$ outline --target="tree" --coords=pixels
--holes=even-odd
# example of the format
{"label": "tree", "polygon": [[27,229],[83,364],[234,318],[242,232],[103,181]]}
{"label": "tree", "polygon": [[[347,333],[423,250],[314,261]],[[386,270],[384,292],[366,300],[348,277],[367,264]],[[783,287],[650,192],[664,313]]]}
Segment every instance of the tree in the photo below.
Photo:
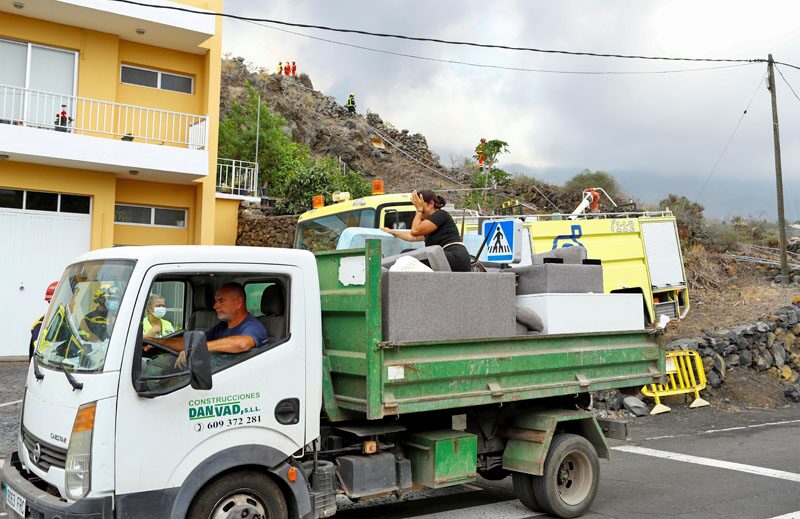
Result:
{"label": "tree", "polygon": [[311,158],[307,159],[304,165],[294,170],[286,180],[283,190],[283,198],[278,205],[278,212],[285,214],[299,214],[311,208],[312,197],[316,195],[324,195],[326,205],[332,203],[332,194],[337,191],[348,191],[353,199],[369,195],[371,191],[371,184],[363,178],[360,173],[353,171],[342,173],[336,161],[330,158]]}
{"label": "tree", "polygon": [[593,172],[589,169],[585,169],[577,174],[565,183],[564,187],[567,192],[576,196],[585,189],[597,187],[601,188],[618,204],[624,202],[627,196],[621,189],[616,179],[610,173],[603,171],[597,171]]}
{"label": "tree", "polygon": [[697,202],[693,202],[684,196],[680,196],[673,194],[669,194],[668,197],[660,201],[658,205],[660,210],[664,210],[669,209],[675,216],[679,226],[681,237],[685,242],[693,242],[703,234],[704,226],[704,207]]}
{"label": "tree", "polygon": [[[494,139],[492,140],[488,140],[484,144],[477,146],[476,151],[480,148],[483,152],[483,156],[488,167],[491,167],[495,164],[497,155],[501,153],[508,153],[508,143],[501,140]],[[474,158],[478,158],[477,152]]]}
{"label": "tree", "polygon": [[[298,168],[305,164],[309,156],[309,149],[302,144],[294,143],[284,130],[288,123],[283,117],[272,112],[266,103],[261,102],[260,119],[258,115],[259,94],[249,82],[245,84],[246,92],[244,103],[233,101],[230,111],[220,120],[219,139],[219,156],[236,160],[257,161],[259,165],[259,184],[263,186],[268,182],[273,194],[281,196],[286,179]],[[260,127],[258,158],[255,157],[256,132],[259,119]]]}

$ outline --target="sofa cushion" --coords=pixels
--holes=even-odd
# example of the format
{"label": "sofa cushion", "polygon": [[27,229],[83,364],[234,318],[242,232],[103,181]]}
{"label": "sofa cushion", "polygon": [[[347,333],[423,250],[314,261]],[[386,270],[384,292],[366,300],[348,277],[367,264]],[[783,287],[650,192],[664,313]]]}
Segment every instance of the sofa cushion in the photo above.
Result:
{"label": "sofa cushion", "polygon": [[583,247],[571,246],[573,247],[568,247],[560,248],[538,254],[532,255],[532,264],[542,264],[544,258],[562,258],[564,264],[581,264],[583,260],[587,258],[587,250]]}
{"label": "sofa cushion", "polygon": [[516,323],[515,276],[508,273],[420,272],[388,272],[382,275],[383,340],[402,342],[433,340],[460,340],[493,337],[507,337],[516,335]]}
{"label": "sofa cushion", "polygon": [[545,263],[510,269],[519,276],[517,290],[517,295],[544,293],[603,293],[603,276],[602,265],[563,264]]}
{"label": "sofa cushion", "polygon": [[526,327],[526,334],[528,330],[541,331],[545,328],[542,320],[538,314],[532,309],[526,306],[517,303],[516,308],[516,320],[518,324],[521,324]]}

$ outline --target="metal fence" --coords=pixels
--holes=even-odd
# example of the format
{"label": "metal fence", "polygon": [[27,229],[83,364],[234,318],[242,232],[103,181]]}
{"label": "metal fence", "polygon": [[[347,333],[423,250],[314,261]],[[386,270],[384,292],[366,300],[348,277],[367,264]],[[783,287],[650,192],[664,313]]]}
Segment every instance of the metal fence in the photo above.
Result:
{"label": "metal fence", "polygon": [[253,197],[258,196],[257,184],[258,182],[258,163],[223,158],[219,158],[217,166],[217,192],[236,195]]}
{"label": "metal fence", "polygon": [[0,84],[0,124],[10,124],[63,132],[140,142],[178,146],[193,149],[205,149],[207,144],[207,117],[203,116],[155,109],[87,98],[45,92]]}

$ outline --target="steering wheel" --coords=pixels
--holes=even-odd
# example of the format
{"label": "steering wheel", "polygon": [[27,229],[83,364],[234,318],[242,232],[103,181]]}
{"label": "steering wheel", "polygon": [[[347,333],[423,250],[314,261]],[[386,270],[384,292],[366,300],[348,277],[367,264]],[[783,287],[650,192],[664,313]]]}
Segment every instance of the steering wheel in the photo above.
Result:
{"label": "steering wheel", "polygon": [[148,338],[142,338],[142,343],[153,347],[167,353],[168,353],[178,357],[179,353],[163,345]]}

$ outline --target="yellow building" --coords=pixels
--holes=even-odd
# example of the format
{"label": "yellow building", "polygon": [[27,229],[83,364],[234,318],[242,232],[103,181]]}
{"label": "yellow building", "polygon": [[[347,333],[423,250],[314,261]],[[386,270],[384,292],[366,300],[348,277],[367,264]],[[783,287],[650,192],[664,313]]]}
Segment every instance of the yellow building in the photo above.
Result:
{"label": "yellow building", "polygon": [[[8,309],[0,318],[0,327],[13,333],[0,344],[0,357],[26,354],[28,325],[44,308],[44,290],[73,258],[91,249],[121,245],[234,243],[236,230],[236,212],[240,199],[255,198],[255,171],[229,161],[220,166],[223,193],[217,194],[217,141],[219,112],[222,23],[220,17],[100,0],[12,0],[0,2],[0,236],[4,251],[0,258],[0,292]],[[185,6],[209,12],[222,12],[222,0],[153,0],[154,5]],[[243,189],[242,171],[250,175]]]}

